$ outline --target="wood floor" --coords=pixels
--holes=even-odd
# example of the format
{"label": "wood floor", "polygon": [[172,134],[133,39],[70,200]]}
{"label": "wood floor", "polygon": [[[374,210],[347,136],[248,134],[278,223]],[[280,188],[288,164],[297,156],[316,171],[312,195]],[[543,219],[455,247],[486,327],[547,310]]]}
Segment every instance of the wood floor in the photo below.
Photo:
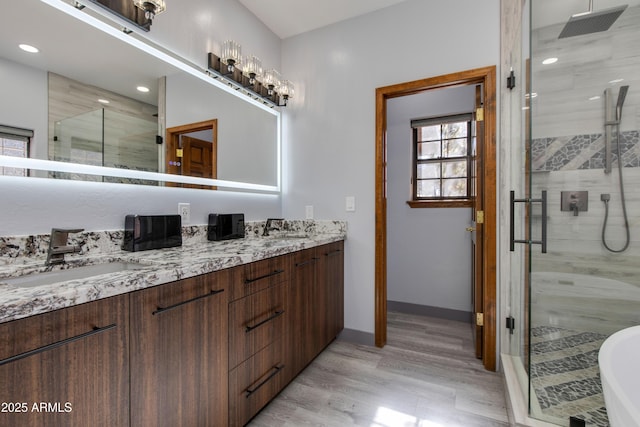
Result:
{"label": "wood floor", "polygon": [[250,427],[289,427],[312,426],[342,427],[351,426],[382,427],[457,427],[508,426],[503,384],[500,374],[486,371],[473,354],[471,328],[469,324],[433,318],[389,312],[388,322],[388,344],[382,349],[336,340],[322,353],[250,423]]}

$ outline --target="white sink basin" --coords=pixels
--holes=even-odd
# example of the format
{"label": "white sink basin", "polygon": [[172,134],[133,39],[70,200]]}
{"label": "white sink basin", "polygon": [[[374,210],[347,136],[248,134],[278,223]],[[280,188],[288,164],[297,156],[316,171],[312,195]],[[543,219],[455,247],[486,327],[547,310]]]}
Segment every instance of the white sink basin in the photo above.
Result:
{"label": "white sink basin", "polygon": [[112,262],[78,267],[62,270],[58,270],[40,273],[34,273],[14,278],[0,279],[0,283],[21,287],[32,287],[50,284],[79,279],[86,279],[95,276],[132,270],[141,270],[148,265],[131,262]]}

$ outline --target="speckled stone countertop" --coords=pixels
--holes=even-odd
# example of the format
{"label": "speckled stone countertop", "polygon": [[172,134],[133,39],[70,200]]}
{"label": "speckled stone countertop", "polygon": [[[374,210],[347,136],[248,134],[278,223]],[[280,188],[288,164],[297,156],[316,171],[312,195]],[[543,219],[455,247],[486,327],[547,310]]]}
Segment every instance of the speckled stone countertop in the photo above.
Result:
{"label": "speckled stone countertop", "polygon": [[[346,223],[341,221],[285,221],[279,230],[272,231],[268,237],[261,237],[264,222],[247,222],[245,239],[211,242],[206,240],[206,226],[183,227],[183,246],[173,248],[136,252],[127,252],[120,249],[123,236],[122,231],[88,232],[70,236],[69,242],[82,248],[80,254],[66,255],[67,263],[59,266],[44,266],[48,244],[49,235],[9,237],[0,237],[0,323],[104,298],[232,267],[345,239],[346,235]],[[104,274],[86,278],[29,287],[4,283],[8,279],[34,273],[40,273],[89,265],[109,263],[114,262],[136,263],[136,269]]]}

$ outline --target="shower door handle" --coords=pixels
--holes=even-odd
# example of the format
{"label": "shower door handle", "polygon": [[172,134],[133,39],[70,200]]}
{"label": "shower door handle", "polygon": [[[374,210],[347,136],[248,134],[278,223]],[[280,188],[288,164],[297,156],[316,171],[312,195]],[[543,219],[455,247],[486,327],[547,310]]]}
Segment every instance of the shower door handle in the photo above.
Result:
{"label": "shower door handle", "polygon": [[[542,190],[540,199],[533,199],[529,198],[521,199],[515,199],[515,191],[510,191],[510,251],[515,251],[515,243],[534,244],[541,244],[541,253],[547,253],[547,194],[546,190]],[[535,240],[527,239],[529,240],[515,239],[515,203],[525,203],[529,204],[534,203],[541,203],[541,240]]]}

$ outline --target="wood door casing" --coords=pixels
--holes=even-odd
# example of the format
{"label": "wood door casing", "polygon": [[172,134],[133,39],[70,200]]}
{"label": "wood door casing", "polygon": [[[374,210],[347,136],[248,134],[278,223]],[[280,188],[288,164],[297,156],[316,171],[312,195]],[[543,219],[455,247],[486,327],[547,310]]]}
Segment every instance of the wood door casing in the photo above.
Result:
{"label": "wood door casing", "polygon": [[482,170],[478,171],[484,189],[482,199],[484,210],[484,231],[481,243],[484,254],[482,280],[484,284],[484,292],[482,300],[484,319],[482,352],[485,369],[495,371],[497,367],[496,328],[496,291],[497,261],[496,257],[497,237],[496,218],[497,214],[496,189],[496,66],[480,68],[383,87],[376,88],[376,137],[375,156],[376,160],[375,185],[375,318],[375,345],[381,347],[386,344],[387,326],[387,262],[386,153],[386,116],[388,99],[419,93],[428,90],[450,87],[482,84],[484,88],[484,140]]}

